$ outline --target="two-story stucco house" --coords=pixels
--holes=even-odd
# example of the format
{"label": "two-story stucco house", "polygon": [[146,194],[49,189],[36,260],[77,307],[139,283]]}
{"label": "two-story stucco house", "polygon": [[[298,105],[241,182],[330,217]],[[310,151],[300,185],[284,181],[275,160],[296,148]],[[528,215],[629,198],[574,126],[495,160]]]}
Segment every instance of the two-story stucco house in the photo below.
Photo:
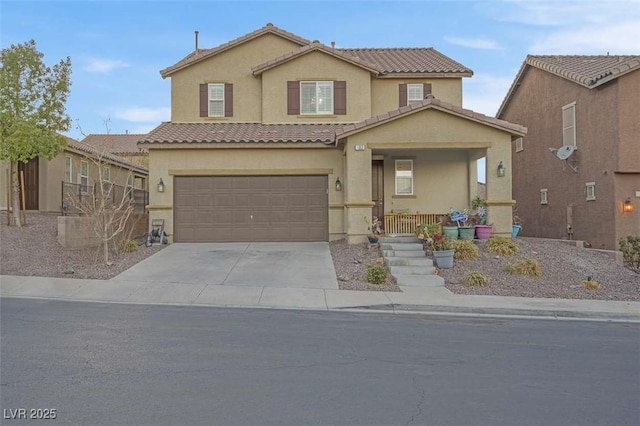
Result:
{"label": "two-story stucco house", "polygon": [[595,248],[616,249],[618,238],[630,235],[640,235],[640,213],[638,206],[640,199],[640,55],[564,56],[530,56],[526,58],[498,112],[499,118],[524,124],[528,129],[527,135],[513,143],[513,191],[518,207],[518,214],[523,221],[522,235],[550,238],[570,238],[587,241]]}
{"label": "two-story stucco house", "polygon": [[[408,213],[407,217],[432,218],[435,214],[468,207],[477,190],[477,160],[486,156],[489,221],[494,225],[494,234],[508,236],[511,232],[511,142],[525,134],[526,128],[462,108],[462,79],[473,75],[471,70],[431,48],[338,48],[310,41],[269,24],[262,28],[211,49],[198,49],[177,63],[161,71],[162,78],[171,78],[171,121],[163,123],[140,141],[139,146],[149,150],[150,180],[150,219],[164,219],[166,231],[174,241],[325,241],[347,237],[349,242],[365,241],[372,216],[388,218],[394,210]],[[499,178],[495,172],[501,161],[508,173]],[[164,191],[158,192],[155,187],[162,179]]]}

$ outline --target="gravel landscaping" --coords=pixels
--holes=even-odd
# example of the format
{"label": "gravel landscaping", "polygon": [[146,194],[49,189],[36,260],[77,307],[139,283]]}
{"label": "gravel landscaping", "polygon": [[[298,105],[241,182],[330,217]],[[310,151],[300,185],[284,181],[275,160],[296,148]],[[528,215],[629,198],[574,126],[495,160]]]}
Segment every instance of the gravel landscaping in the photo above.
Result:
{"label": "gravel landscaping", "polygon": [[[529,297],[640,301],[640,275],[616,263],[613,255],[594,250],[578,248],[566,242],[532,238],[518,238],[516,242],[520,252],[514,256],[506,256],[502,257],[488,254],[483,244],[479,244],[481,257],[476,260],[456,260],[454,268],[438,270],[438,274],[444,278],[446,288],[457,294],[490,295]],[[367,244],[348,245],[345,240],[330,242],[332,255],[340,289],[351,290],[371,290],[400,291],[399,287],[391,280],[384,286],[377,286],[366,282],[366,265],[376,262],[380,255],[377,250],[370,251]],[[504,271],[507,264],[516,262],[525,258],[533,258],[539,262],[543,274],[540,278],[517,275],[512,275]],[[470,271],[481,272],[489,277],[488,285],[482,287],[470,287],[463,284],[464,275]],[[600,290],[589,290],[583,287],[582,282],[590,276],[601,285]]]}
{"label": "gravel landscaping", "polygon": [[130,253],[117,253],[113,250],[110,256],[111,266],[107,266],[103,261],[102,247],[88,249],[72,250],[66,249],[57,242],[57,215],[32,212],[27,212],[27,226],[20,228],[6,225],[6,211],[0,215],[0,275],[40,276],[76,278],[89,279],[110,279],[157,252],[166,246],[157,245],[147,248],[144,244],[139,246],[137,251]]}

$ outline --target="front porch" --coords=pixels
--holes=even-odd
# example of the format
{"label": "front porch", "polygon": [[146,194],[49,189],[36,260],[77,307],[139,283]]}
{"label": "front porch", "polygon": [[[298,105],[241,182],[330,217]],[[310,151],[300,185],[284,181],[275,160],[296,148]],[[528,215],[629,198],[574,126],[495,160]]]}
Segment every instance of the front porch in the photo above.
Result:
{"label": "front porch", "polygon": [[384,216],[383,227],[385,235],[392,236],[414,235],[418,225],[423,224],[430,224],[439,223],[441,216],[446,215],[445,213],[441,214],[432,213],[424,214],[414,214],[402,213],[398,214],[394,213],[385,213]]}

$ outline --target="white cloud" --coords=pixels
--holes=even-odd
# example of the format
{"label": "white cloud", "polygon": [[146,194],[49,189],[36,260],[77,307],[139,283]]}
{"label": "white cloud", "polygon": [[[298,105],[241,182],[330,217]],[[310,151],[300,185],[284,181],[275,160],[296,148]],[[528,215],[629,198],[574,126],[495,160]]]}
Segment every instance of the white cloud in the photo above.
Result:
{"label": "white cloud", "polygon": [[167,121],[170,121],[171,112],[169,107],[150,108],[136,107],[131,107],[115,112],[115,117],[126,121],[143,123]]}
{"label": "white cloud", "polygon": [[131,65],[121,60],[115,60],[95,58],[89,58],[84,68],[85,71],[93,73],[108,73],[113,70],[119,68],[125,68]]}
{"label": "white cloud", "polygon": [[572,29],[562,29],[538,38],[530,48],[531,53],[536,54],[604,54],[608,52],[612,54],[638,54],[640,50],[640,18],[638,21],[613,23],[606,25],[598,25],[590,28]]}
{"label": "white cloud", "polygon": [[502,48],[496,41],[488,39],[482,38],[467,38],[453,37],[445,36],[444,39],[449,43],[462,46],[476,49],[495,50],[501,50]]}

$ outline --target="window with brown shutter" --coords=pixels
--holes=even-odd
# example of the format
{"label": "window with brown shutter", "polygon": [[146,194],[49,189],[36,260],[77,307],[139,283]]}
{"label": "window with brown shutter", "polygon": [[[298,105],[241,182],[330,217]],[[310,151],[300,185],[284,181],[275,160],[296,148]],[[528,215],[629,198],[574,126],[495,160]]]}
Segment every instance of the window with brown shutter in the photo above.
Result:
{"label": "window with brown shutter", "polygon": [[200,84],[200,117],[207,117],[208,115],[208,84],[204,83],[206,84]]}
{"label": "window with brown shutter", "polygon": [[298,81],[287,81],[287,95],[288,115],[300,115],[300,87]]}
{"label": "window with brown shutter", "polygon": [[402,107],[407,105],[408,103],[407,90],[407,84],[400,84],[399,87],[399,107]]}
{"label": "window with brown shutter", "polygon": [[347,100],[346,95],[346,81],[334,81],[334,115],[346,115],[347,103],[346,105]]}
{"label": "window with brown shutter", "polygon": [[225,117],[232,117],[233,115],[233,84],[229,83],[226,83],[224,89]]}
{"label": "window with brown shutter", "polygon": [[424,83],[423,86],[423,98],[426,99],[427,95],[433,94],[432,93],[432,87],[431,83]]}
{"label": "window with brown shutter", "polygon": [[199,86],[200,88],[199,93],[200,117],[233,117],[233,84],[229,83],[204,83]]}

